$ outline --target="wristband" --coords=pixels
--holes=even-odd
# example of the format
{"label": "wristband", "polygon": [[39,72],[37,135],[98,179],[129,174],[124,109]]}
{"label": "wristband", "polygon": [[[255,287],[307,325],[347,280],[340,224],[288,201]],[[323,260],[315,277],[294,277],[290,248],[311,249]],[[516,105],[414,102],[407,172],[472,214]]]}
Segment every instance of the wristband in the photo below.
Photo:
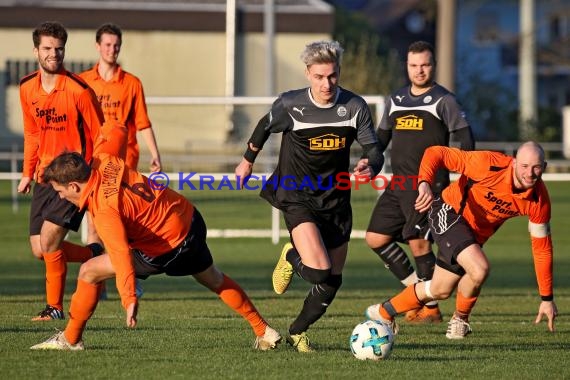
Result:
{"label": "wristband", "polygon": [[553,295],[548,295],[550,296],[541,296],[541,300],[544,301],[553,301]]}
{"label": "wristband", "polygon": [[250,148],[248,143],[248,146],[243,156],[247,161],[253,164],[259,152],[260,151],[255,151]]}

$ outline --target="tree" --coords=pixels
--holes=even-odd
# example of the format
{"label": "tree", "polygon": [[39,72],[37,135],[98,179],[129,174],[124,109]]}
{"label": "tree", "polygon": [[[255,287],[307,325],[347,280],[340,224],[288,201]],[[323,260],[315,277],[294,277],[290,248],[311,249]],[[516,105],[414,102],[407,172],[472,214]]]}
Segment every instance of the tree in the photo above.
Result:
{"label": "tree", "polygon": [[334,38],[340,42],[345,48],[341,72],[343,86],[359,94],[372,95],[387,95],[396,88],[401,87],[405,82],[402,64],[395,49],[390,49],[372,28],[364,16],[357,12],[350,12],[338,7],[335,16],[335,27]]}

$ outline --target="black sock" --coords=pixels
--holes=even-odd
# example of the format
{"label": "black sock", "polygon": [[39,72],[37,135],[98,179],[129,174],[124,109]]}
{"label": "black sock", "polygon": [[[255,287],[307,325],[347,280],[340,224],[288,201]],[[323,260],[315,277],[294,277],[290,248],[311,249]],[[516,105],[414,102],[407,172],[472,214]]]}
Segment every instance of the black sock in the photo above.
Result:
{"label": "black sock", "polygon": [[292,335],[296,335],[305,331],[325,313],[328,307],[334,299],[338,290],[342,283],[342,274],[338,275],[330,275],[325,283],[314,285],[309,292],[304,302],[303,308],[298,316],[289,328],[289,333]]}
{"label": "black sock", "polygon": [[436,261],[436,257],[434,253],[430,251],[426,254],[421,256],[415,257],[415,259],[417,270],[417,276],[420,281],[428,281],[432,279]]}
{"label": "black sock", "polygon": [[374,249],[373,250],[385,264],[386,268],[390,270],[400,281],[404,280],[414,272],[414,269],[410,262],[406,253],[395,241],[388,244]]}
{"label": "black sock", "polygon": [[292,265],[295,272],[303,279],[313,284],[319,284],[325,282],[330,275],[331,271],[330,269],[315,269],[307,266],[303,264],[300,256],[297,250],[294,248],[288,251],[286,255],[286,260]]}

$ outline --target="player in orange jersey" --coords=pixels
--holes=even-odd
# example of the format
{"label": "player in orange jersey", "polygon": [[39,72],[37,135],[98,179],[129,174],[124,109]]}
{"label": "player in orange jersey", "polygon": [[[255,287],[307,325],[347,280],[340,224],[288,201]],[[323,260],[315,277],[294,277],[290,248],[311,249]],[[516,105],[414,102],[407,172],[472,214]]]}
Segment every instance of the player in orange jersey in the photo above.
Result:
{"label": "player in orange jersey", "polygon": [[[553,298],[553,249],[550,231],[551,205],[547,189],[541,177],[546,165],[543,148],[535,142],[526,142],[519,147],[515,158],[496,152],[484,151],[468,152],[453,148],[435,146],[427,149],[422,160],[419,173],[419,193],[415,207],[420,213],[429,209],[430,229],[439,248],[439,254],[432,280],[411,285],[384,303],[370,306],[366,311],[367,317],[392,323],[395,328],[394,318],[397,314],[419,307],[429,301],[447,299],[457,286],[456,309],[448,325],[446,337],[450,339],[461,339],[471,332],[469,316],[475,304],[481,288],[489,273],[490,266],[482,246],[508,218],[527,215],[538,288],[541,299],[535,323],[539,323],[545,316],[548,321],[548,329],[554,332],[554,321],[557,315],[557,308]],[[442,167],[460,173],[461,177],[442,192],[441,197],[434,198],[431,188],[434,182],[436,170]]]}
{"label": "player in orange jersey", "polygon": [[45,177],[62,197],[82,209],[86,208],[91,212],[95,226],[106,248],[106,253],[91,259],[81,265],[76,291],[73,295],[70,310],[70,319],[64,332],[59,332],[48,340],[32,347],[36,349],[83,350],[82,336],[88,320],[97,306],[102,281],[114,277],[126,315],[126,323],[129,328],[137,325],[138,302],[135,291],[135,277],[145,278],[151,275],[163,273],[172,276],[194,276],[198,282],[217,294],[222,301],[248,321],[256,336],[255,348],[262,350],[273,349],[281,340],[280,334],[268,325],[240,286],[216,267],[206,241],[207,228],[200,214],[188,200],[174,190],[153,186],[145,176],[127,167],[123,161],[111,155],[97,156],[90,167],[80,155],[73,153],[65,153],[56,158],[46,169]]}
{"label": "player in orange jersey", "polygon": [[24,136],[24,153],[23,174],[18,186],[18,193],[30,193],[32,181],[36,181],[33,191],[30,216],[30,242],[33,255],[44,262],[46,267],[46,286],[47,306],[33,320],[41,320],[64,319],[63,306],[63,297],[67,266],[66,261],[84,261],[92,257],[92,250],[63,241],[69,229],[77,230],[83,215],[76,206],[60,198],[50,185],[43,182],[42,176],[44,169],[54,157],[65,151],[78,153],[87,160],[91,160],[94,143],[99,141],[103,122],[103,114],[93,92],[83,80],[63,67],[67,34],[64,26],[56,22],[44,22],[33,31],[34,54],[39,64],[39,70],[23,78],[20,83],[20,97],[23,114]]}
{"label": "player in orange jersey", "polygon": [[155,137],[148,115],[142,83],[137,77],[128,72],[124,71],[118,63],[118,59],[122,43],[122,31],[117,25],[106,23],[99,27],[96,33],[96,48],[100,56],[98,62],[93,68],[82,73],[80,75],[95,92],[103,110],[106,120],[118,120],[120,124],[125,125],[128,131],[127,151],[125,159],[126,165],[137,171],[139,157],[139,147],[137,141],[137,132],[141,133],[151,154],[150,171],[155,172],[161,170],[160,156]]}
{"label": "player in orange jersey", "polygon": [[[99,61],[93,68],[82,73],[80,75],[95,92],[103,110],[106,120],[116,120],[127,128],[127,141],[116,140],[117,144],[126,146],[125,155],[120,156],[131,169],[137,170],[139,158],[139,147],[137,141],[137,132],[141,133],[151,154],[151,159],[149,168],[151,172],[161,171],[161,165],[160,156],[155,137],[148,115],[142,83],[137,77],[128,72],[124,71],[118,63],[118,59],[122,43],[122,32],[119,26],[109,23],[105,23],[99,27],[96,33],[96,48],[99,53]],[[87,243],[100,242],[91,222],[91,217],[87,213],[88,231]],[[142,295],[142,285],[137,281],[137,289],[139,296]],[[106,299],[106,290],[101,296]]]}

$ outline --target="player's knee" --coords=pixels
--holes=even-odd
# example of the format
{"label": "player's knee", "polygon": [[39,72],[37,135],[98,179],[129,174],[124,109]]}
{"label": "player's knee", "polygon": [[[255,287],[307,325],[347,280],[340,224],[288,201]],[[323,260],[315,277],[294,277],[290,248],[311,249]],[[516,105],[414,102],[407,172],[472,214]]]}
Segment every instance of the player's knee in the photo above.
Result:
{"label": "player's knee", "polygon": [[409,244],[410,250],[415,257],[421,256],[431,252],[431,243],[429,240],[421,239],[412,239],[414,240],[409,240]]}
{"label": "player's knee", "polygon": [[42,241],[41,244],[41,251],[45,253],[46,252],[53,252],[59,249],[60,247],[60,242],[50,241],[46,242]]}
{"label": "player's knee", "polygon": [[32,248],[32,253],[35,258],[43,261],[43,251],[40,249],[36,249]]}
{"label": "player's knee", "polygon": [[306,266],[305,267],[302,274],[302,278],[309,282],[313,284],[318,284],[325,283],[331,275],[331,269],[316,269]]}
{"label": "player's knee", "polygon": [[91,260],[88,260],[81,265],[79,269],[78,278],[84,281],[89,283],[93,283],[97,282],[96,280],[97,274],[96,267]]}
{"label": "player's knee", "polygon": [[486,264],[485,265],[481,265],[476,267],[471,270],[468,274],[475,287],[479,288],[483,285],[489,275],[490,271],[490,267]]}
{"label": "player's knee", "polygon": [[390,243],[390,239],[386,239],[384,235],[368,231],[367,231],[365,235],[365,239],[368,246],[372,249],[376,249],[380,247],[384,246]]}
{"label": "player's knee", "polygon": [[445,290],[442,290],[438,291],[433,291],[432,294],[432,299],[435,300],[445,300],[451,297],[452,293],[452,291]]}
{"label": "player's knee", "polygon": [[425,285],[424,286],[425,293],[428,300],[444,300],[450,298],[452,294],[454,289],[446,284],[438,283],[433,283],[433,281],[428,281],[421,283]]}

